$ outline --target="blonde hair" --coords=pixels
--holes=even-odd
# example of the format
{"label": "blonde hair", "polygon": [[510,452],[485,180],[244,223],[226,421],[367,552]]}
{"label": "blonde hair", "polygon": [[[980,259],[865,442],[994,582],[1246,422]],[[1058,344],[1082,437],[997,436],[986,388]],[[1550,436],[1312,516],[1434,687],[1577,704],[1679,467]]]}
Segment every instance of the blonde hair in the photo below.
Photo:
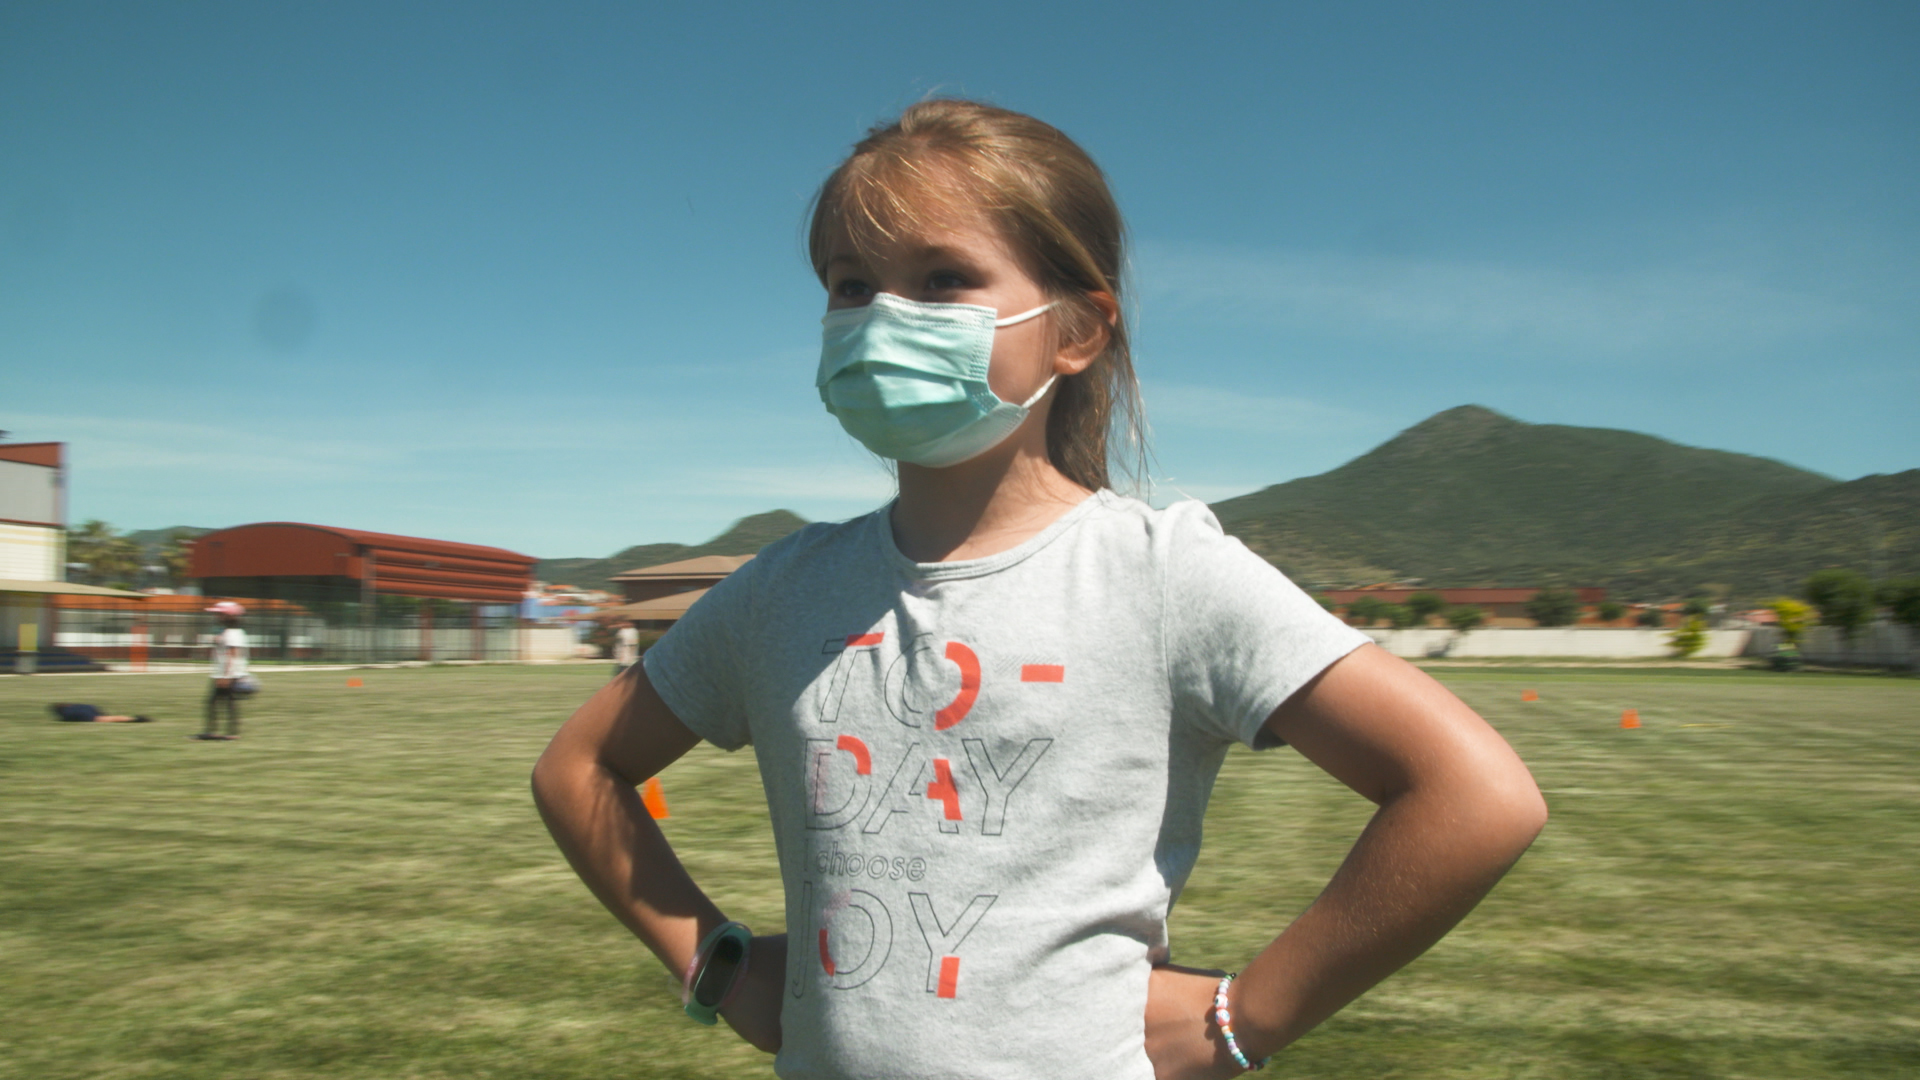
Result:
{"label": "blonde hair", "polygon": [[971,101],[937,98],[915,104],[890,123],[877,124],[824,183],[814,199],[808,238],[809,257],[824,283],[832,226],[841,224],[864,255],[870,245],[952,218],[956,197],[987,216],[1056,306],[1060,341],[1084,341],[1105,331],[1106,347],[1082,372],[1059,379],[1045,435],[1049,460],[1068,478],[1092,491],[1111,486],[1113,466],[1137,482],[1145,473],[1144,421],[1123,310],[1112,324],[1087,294],[1103,291],[1120,305],[1125,228],[1103,173],[1085,151],[1060,131],[1034,117]]}

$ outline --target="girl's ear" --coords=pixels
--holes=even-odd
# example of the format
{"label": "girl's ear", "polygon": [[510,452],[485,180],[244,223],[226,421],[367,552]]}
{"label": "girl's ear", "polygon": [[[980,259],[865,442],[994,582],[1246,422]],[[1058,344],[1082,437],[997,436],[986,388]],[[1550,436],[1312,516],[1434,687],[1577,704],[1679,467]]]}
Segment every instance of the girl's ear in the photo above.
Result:
{"label": "girl's ear", "polygon": [[1103,322],[1094,325],[1083,338],[1063,342],[1057,357],[1055,370],[1058,374],[1074,375],[1083,371],[1104,352],[1111,338],[1111,328],[1116,325],[1119,317],[1119,307],[1114,297],[1105,291],[1091,291],[1083,294],[1103,316]]}
{"label": "girl's ear", "polygon": [[1088,298],[1102,313],[1106,322],[1110,327],[1117,324],[1119,316],[1119,307],[1115,298],[1110,294],[1104,291],[1093,291],[1086,294]]}

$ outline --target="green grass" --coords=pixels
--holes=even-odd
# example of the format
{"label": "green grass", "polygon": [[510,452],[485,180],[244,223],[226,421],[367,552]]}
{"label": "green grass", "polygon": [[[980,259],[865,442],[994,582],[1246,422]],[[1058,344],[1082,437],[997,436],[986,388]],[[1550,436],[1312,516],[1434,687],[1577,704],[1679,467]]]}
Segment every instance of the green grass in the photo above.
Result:
{"label": "green grass", "polygon": [[[192,675],[0,678],[0,1073],[44,1080],[73,1077],[770,1077],[767,1058],[681,1016],[666,977],[573,880],[533,815],[524,777],[549,733],[608,671],[600,667],[368,670],[364,689],[347,689],[345,672],[272,674],[239,743],[190,742],[205,681]],[[1736,672],[1455,672],[1441,677],[1504,732],[1534,767],[1555,813],[1546,833],[1498,891],[1441,946],[1288,1052],[1281,1075],[1321,1077],[1757,1078],[1890,1077],[1920,1073],[1920,681]],[[1209,821],[1208,845],[1174,922],[1176,959],[1237,968],[1312,897],[1366,819],[1366,806],[1290,753],[1230,755]],[[762,929],[779,925],[782,910],[751,757],[700,749],[665,775],[670,834],[696,875],[732,914]],[[43,718],[54,698],[158,715],[152,726],[58,725]],[[1644,728],[1619,730],[1620,709],[1638,707]]]}

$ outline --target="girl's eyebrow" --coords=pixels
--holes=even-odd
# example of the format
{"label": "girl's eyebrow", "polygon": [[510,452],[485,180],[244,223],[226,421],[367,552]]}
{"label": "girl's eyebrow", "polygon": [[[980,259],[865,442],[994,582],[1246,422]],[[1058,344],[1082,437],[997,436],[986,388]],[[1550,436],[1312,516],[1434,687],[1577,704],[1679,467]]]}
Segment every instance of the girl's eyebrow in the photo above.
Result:
{"label": "girl's eyebrow", "polygon": [[[917,264],[945,262],[970,266],[974,265],[974,257],[963,250],[947,246],[935,244],[913,249],[906,254],[906,261]],[[824,265],[828,267],[850,266],[856,268],[865,268],[866,260],[856,253],[840,252],[829,256]]]}
{"label": "girl's eyebrow", "polygon": [[[965,253],[958,249],[944,245],[932,244],[913,249],[909,253],[910,258],[964,257]],[[861,256],[855,253],[845,252],[836,252],[827,259],[828,263],[861,261]]]}
{"label": "girl's eyebrow", "polygon": [[954,248],[938,245],[930,245],[914,251],[913,257],[920,260],[947,260],[970,261],[970,257],[963,251]]}

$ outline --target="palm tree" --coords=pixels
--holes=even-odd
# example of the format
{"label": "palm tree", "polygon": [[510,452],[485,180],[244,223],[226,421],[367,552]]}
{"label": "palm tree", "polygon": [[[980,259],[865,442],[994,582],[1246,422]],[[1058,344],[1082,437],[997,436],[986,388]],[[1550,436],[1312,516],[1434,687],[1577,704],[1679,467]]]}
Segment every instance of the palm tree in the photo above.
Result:
{"label": "palm tree", "polygon": [[86,583],[126,588],[131,586],[138,578],[142,562],[142,553],[138,544],[117,532],[109,523],[96,519],[89,519],[68,533],[68,557],[72,563],[83,564],[82,576],[87,579]]}
{"label": "palm tree", "polygon": [[174,533],[164,544],[159,553],[158,561],[166,570],[170,586],[177,588],[183,586],[189,578],[194,537],[183,533]]}

